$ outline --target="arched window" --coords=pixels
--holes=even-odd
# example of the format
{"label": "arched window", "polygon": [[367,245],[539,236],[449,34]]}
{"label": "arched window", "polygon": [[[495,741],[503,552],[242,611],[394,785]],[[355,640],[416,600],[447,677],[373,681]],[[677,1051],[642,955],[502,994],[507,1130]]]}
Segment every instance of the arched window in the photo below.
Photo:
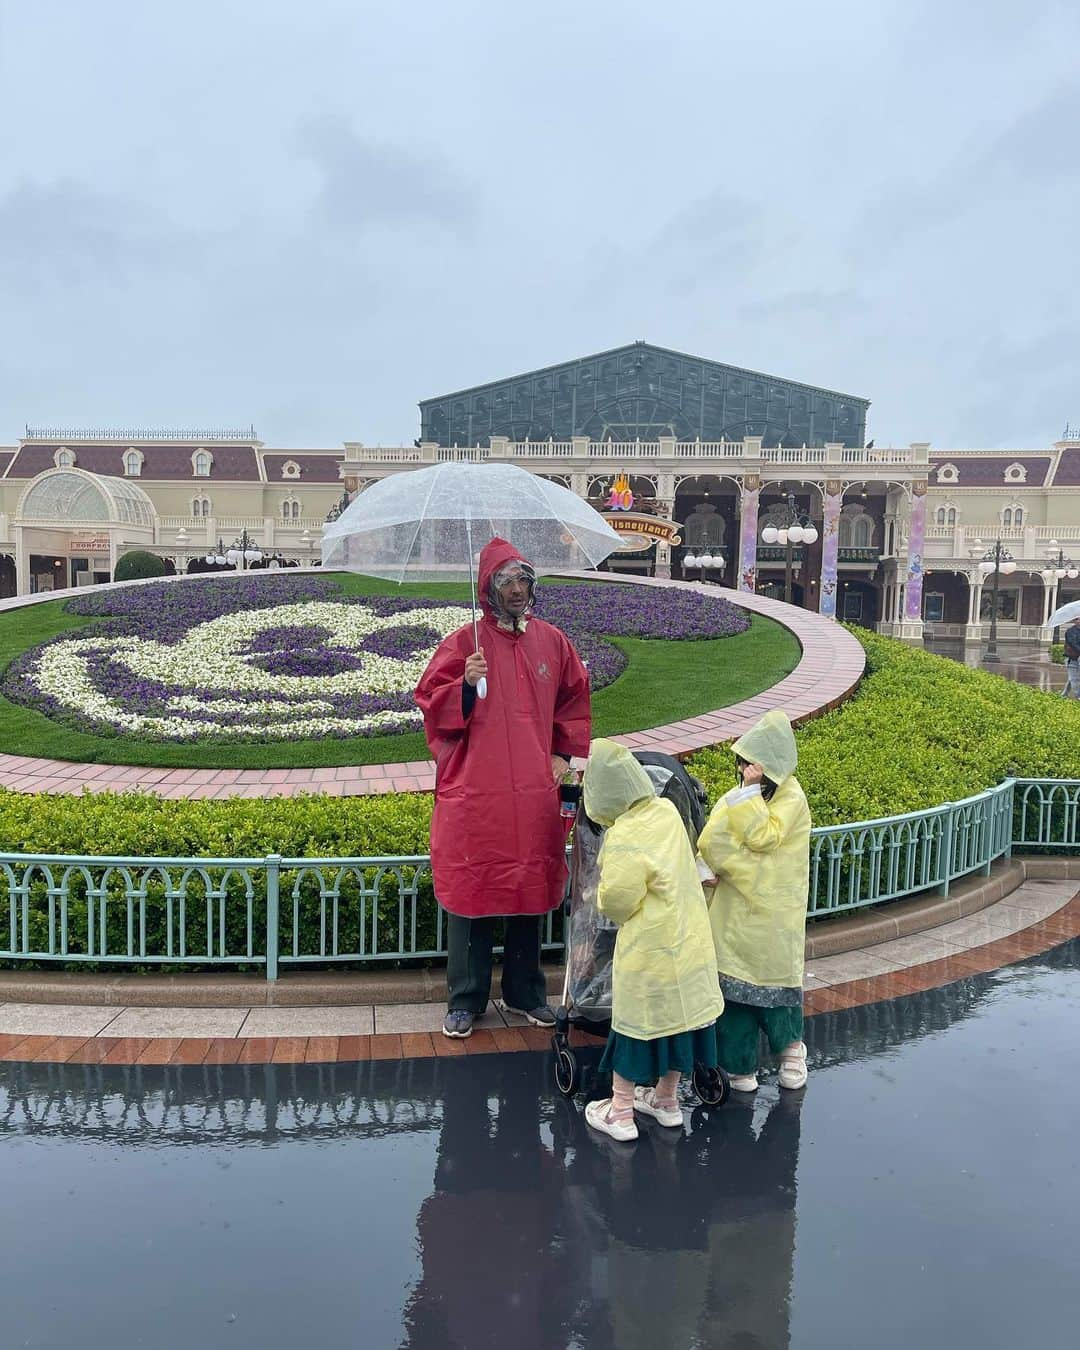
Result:
{"label": "arched window", "polygon": [[1024,516],[1023,508],[1017,507],[1014,512],[1014,523],[1015,527],[1022,527]]}
{"label": "arched window", "polygon": [[56,467],[61,468],[70,468],[74,466],[75,460],[73,453],[66,448],[62,447],[57,452],[55,458]]}
{"label": "arched window", "polygon": [[137,449],[130,449],[125,453],[124,460],[124,471],[126,476],[140,476],[143,462],[143,456]]}
{"label": "arched window", "polygon": [[957,522],[957,513],[956,508],[949,508],[947,522],[949,526],[955,526]]}
{"label": "arched window", "polygon": [[201,477],[209,477],[213,461],[212,455],[205,450],[199,449],[192,454],[192,464],[194,476]]}
{"label": "arched window", "polygon": [[1002,521],[1005,528],[1011,528],[1013,519],[1013,513],[1011,508],[1006,508],[1003,513]]}
{"label": "arched window", "polygon": [[946,523],[946,509],[943,507],[938,507],[936,514],[936,524],[943,527]]}
{"label": "arched window", "polygon": [[211,504],[209,499],[204,497],[193,499],[192,506],[192,514],[194,518],[205,517],[209,517],[211,513]]}
{"label": "arched window", "polygon": [[839,524],[839,548],[870,548],[873,543],[873,519],[861,510],[842,512]]}
{"label": "arched window", "polygon": [[299,519],[300,515],[300,503],[294,499],[291,504],[291,513],[292,519]]}

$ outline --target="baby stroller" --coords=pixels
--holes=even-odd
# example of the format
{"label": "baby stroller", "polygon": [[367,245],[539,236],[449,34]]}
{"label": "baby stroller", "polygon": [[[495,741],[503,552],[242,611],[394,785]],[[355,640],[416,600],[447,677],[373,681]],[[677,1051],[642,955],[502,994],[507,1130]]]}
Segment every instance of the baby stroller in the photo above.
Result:
{"label": "baby stroller", "polygon": [[[612,967],[617,929],[597,908],[599,873],[598,859],[604,830],[587,817],[582,800],[578,806],[571,851],[569,896],[566,902],[565,933],[566,966],[562,1002],[557,1009],[552,1045],[555,1082],[562,1097],[572,1098],[580,1085],[578,1061],[568,1042],[571,1026],[605,1039],[610,1031],[612,996]],[[649,775],[658,796],[672,802],[678,810],[694,848],[706,818],[706,795],[701,785],[675,757],[659,752],[643,751],[633,754]],[[708,1068],[696,1064],[692,1076],[692,1088],[707,1108],[723,1106],[731,1090],[724,1070]]]}

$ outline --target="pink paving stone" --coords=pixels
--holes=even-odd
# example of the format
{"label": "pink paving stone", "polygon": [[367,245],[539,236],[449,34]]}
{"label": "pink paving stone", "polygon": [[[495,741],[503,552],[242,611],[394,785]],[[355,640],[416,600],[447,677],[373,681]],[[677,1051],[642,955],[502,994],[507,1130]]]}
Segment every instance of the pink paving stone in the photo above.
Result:
{"label": "pink paving stone", "polygon": [[236,769],[223,769],[215,772],[211,781],[222,783],[233,783],[237,782],[241,771]]}
{"label": "pink paving stone", "polygon": [[333,768],[325,768],[321,767],[312,770],[312,781],[318,783],[323,783],[335,781],[336,777],[336,770]]}
{"label": "pink paving stone", "polygon": [[290,769],[269,769],[262,772],[263,781],[270,783],[285,783],[290,781]]}
{"label": "pink paving stone", "polygon": [[335,779],[339,781],[347,781],[361,778],[361,770],[360,766],[354,765],[344,765],[335,768]]}
{"label": "pink paving stone", "polygon": [[362,779],[379,779],[388,776],[385,765],[380,764],[361,766],[360,771]]}

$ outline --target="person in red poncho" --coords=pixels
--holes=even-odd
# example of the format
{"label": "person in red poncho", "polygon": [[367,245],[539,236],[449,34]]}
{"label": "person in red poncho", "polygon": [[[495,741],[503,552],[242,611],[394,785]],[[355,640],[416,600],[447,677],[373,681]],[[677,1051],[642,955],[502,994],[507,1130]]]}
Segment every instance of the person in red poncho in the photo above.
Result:
{"label": "person in red poncho", "polygon": [[[490,999],[495,920],[504,918],[503,1004],[541,1027],[554,1024],[540,963],[541,917],[559,905],[566,885],[565,832],[560,818],[558,784],[573,756],[587,756],[591,729],[588,674],[570,641],[558,628],[530,615],[535,593],[535,571],[509,542],[496,537],[480,552],[478,590],[483,613],[478,653],[470,624],[444,639],[414,691],[436,767],[435,805],[431,831],[431,853],[436,897],[448,913],[448,1010],[442,1031],[449,1037],[467,1037]],[[487,678],[487,698],[477,698],[479,679]]]}

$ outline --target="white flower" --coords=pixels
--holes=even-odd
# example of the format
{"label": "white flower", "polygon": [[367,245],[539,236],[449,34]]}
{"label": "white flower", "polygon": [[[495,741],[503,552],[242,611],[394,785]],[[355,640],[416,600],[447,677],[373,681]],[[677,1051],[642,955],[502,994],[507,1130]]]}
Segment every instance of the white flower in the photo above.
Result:
{"label": "white flower", "polygon": [[[352,718],[334,711],[333,695],[399,694],[413,689],[431,657],[435,644],[403,659],[362,651],[362,643],[376,632],[420,625],[444,637],[470,621],[469,610],[444,604],[383,616],[361,604],[314,601],[230,614],[196,625],[174,646],[129,635],[115,638],[74,638],[45,646],[23,679],[71,711],[125,733],[180,740],[246,740],[261,722],[276,740],[352,734],[421,725],[419,710],[386,710]],[[313,626],[326,630],[325,647],[350,653],[358,668],[324,676],[276,675],[257,664],[267,654],[250,652],[252,641],[267,630]],[[99,654],[126,667],[137,678],[155,681],[171,691],[162,715],[133,711],[94,684],[91,659]],[[244,714],[244,720],[234,725],[216,718]],[[236,698],[237,694],[262,695],[256,699]]]}

